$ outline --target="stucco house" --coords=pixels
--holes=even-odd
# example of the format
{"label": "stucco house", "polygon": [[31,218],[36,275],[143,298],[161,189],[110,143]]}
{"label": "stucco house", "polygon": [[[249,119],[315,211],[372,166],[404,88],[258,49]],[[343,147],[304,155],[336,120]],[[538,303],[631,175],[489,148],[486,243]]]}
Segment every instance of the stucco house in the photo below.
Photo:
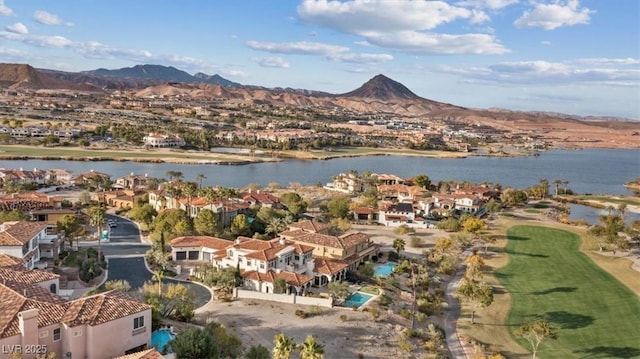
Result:
{"label": "stucco house", "polygon": [[40,248],[40,240],[44,240],[47,236],[46,231],[47,225],[42,223],[21,221],[17,222],[7,222],[0,224],[0,253],[10,255],[24,260],[27,269],[33,269],[36,263],[40,261],[41,257]]}
{"label": "stucco house", "polygon": [[[59,277],[55,274],[39,270],[27,270],[14,263],[22,261],[17,257],[9,258],[5,255],[0,257],[0,265],[5,264],[0,270],[0,302],[2,306],[0,313],[0,347],[46,345],[47,351],[56,353],[58,358],[109,358],[139,351],[147,348],[150,344],[151,328],[151,307],[121,292],[112,291],[68,301],[57,295]],[[24,357],[28,359],[35,357],[35,353],[30,354],[25,353]]]}
{"label": "stucco house", "polygon": [[239,267],[246,289],[267,293],[274,293],[274,282],[280,278],[284,279],[287,285],[287,292],[291,294],[305,294],[313,283],[315,264],[312,254],[313,248],[281,239],[266,241],[245,237],[238,237],[234,242],[214,237],[204,236],[175,237],[171,242],[173,259],[179,260],[202,261],[210,263],[218,268]]}

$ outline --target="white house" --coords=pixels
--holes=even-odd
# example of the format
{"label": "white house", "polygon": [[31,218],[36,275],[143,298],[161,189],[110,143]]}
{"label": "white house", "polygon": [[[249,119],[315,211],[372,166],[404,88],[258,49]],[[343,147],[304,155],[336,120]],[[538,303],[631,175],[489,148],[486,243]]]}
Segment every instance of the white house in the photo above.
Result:
{"label": "white house", "polygon": [[33,269],[36,263],[40,261],[40,241],[48,243],[48,237],[46,231],[47,227],[46,223],[19,221],[21,222],[7,222],[0,224],[0,252],[9,255],[23,259],[27,269]]}

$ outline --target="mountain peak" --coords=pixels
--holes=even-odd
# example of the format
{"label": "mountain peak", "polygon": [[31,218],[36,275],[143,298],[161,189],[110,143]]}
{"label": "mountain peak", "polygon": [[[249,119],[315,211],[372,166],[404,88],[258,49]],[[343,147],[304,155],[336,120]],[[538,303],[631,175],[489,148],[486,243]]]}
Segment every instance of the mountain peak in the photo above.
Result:
{"label": "mountain peak", "polygon": [[421,98],[415,94],[402,84],[391,79],[382,74],[378,74],[357,89],[341,96],[354,97],[370,98],[382,100],[401,99],[413,100]]}

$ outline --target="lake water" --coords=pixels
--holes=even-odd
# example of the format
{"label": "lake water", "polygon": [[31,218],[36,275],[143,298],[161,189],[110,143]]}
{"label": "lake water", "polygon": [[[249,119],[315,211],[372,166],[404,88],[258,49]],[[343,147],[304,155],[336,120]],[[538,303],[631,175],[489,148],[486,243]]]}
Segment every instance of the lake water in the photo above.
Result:
{"label": "lake water", "polygon": [[381,156],[346,158],[318,161],[287,160],[276,163],[260,163],[244,165],[178,164],[163,163],[159,164],[130,162],[92,162],[31,160],[0,161],[0,168],[50,169],[55,168],[65,168],[77,173],[93,170],[110,174],[115,178],[133,173],[166,178],[169,170],[182,172],[186,180],[196,181],[197,174],[204,174],[207,178],[202,184],[230,187],[242,187],[252,183],[265,186],[272,182],[277,182],[284,186],[294,183],[306,185],[330,182],[333,175],[352,170],[394,174],[405,178],[425,173],[434,181],[451,180],[500,183],[505,187],[525,188],[538,183],[541,178],[546,178],[551,182],[555,179],[569,180],[568,187],[578,193],[621,194],[630,196],[631,192],[622,184],[640,176],[640,150],[587,149],[576,151],[561,150],[541,152],[537,157],[471,157],[463,159],[446,159],[394,156]]}
{"label": "lake water", "polygon": [[[569,204],[571,211],[569,218],[573,220],[579,220],[584,219],[590,224],[599,224],[599,215],[605,215],[609,213],[606,209],[602,209],[576,204]],[[628,211],[627,211],[625,215],[625,222],[630,223],[636,220],[640,220],[640,214]]]}

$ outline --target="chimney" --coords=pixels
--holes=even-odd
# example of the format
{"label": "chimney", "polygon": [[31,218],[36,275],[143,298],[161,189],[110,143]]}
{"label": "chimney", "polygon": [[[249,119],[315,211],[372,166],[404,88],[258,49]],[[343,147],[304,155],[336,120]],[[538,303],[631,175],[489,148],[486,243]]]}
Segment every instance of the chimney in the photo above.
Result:
{"label": "chimney", "polygon": [[23,348],[30,345],[37,345],[39,342],[38,326],[38,322],[39,310],[34,308],[35,309],[26,310],[18,313],[19,325],[20,330],[21,334],[21,344]]}
{"label": "chimney", "polygon": [[134,176],[134,173],[132,172],[131,171],[130,176]]}
{"label": "chimney", "polygon": [[281,237],[279,240],[279,244],[281,245],[285,245],[286,243],[285,239]]}
{"label": "chimney", "polygon": [[241,242],[240,238],[236,238],[235,243],[237,245],[239,245]]}

